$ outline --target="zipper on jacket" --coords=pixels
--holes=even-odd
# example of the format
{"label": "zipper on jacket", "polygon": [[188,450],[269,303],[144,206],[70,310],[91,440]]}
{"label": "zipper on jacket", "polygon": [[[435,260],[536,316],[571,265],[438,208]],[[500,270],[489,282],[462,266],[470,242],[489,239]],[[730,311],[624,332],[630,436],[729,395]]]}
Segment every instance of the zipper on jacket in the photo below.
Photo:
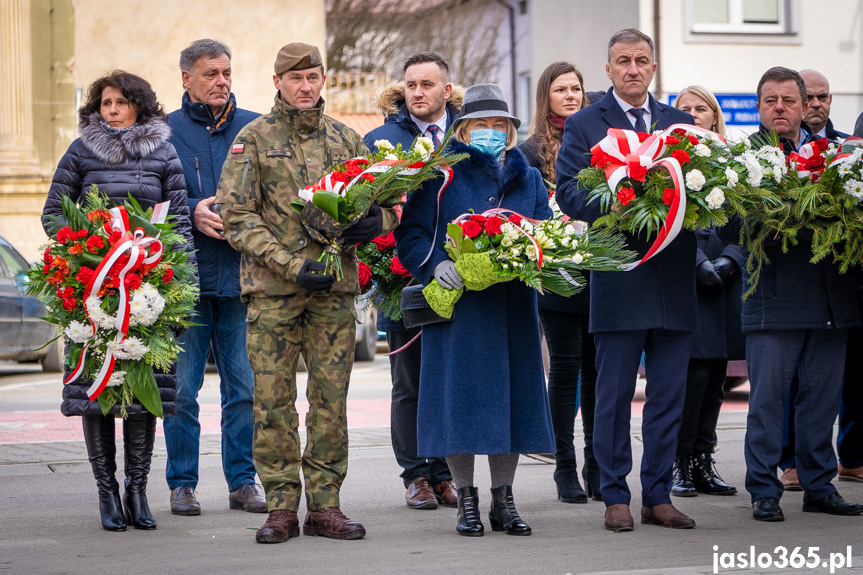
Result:
{"label": "zipper on jacket", "polygon": [[198,157],[195,157],[195,163],[197,179],[198,186],[199,190],[199,194],[203,200],[203,191],[202,187],[200,171],[199,166],[199,162]]}
{"label": "zipper on jacket", "polygon": [[251,160],[249,155],[246,155],[245,162],[241,184],[241,189],[240,194],[239,203],[242,204],[246,202],[245,195],[245,188],[247,179],[247,175],[249,168],[251,165]]}

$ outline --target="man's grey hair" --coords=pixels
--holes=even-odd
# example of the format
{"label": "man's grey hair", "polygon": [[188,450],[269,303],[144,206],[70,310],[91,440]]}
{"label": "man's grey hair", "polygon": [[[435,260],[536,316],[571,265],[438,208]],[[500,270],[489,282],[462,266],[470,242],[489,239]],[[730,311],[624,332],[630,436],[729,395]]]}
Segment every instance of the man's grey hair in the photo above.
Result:
{"label": "man's grey hair", "polygon": [[633,28],[628,28],[615,32],[609,40],[607,57],[609,64],[611,61],[611,51],[613,46],[618,43],[627,43],[631,44],[645,42],[649,45],[651,53],[651,59],[655,60],[655,48],[654,43],[651,37],[637,29]]}
{"label": "man's grey hair", "polygon": [[179,64],[182,71],[186,71],[192,73],[195,62],[202,57],[216,58],[225,53],[230,61],[231,53],[229,46],[217,40],[211,39],[200,39],[193,42],[181,52]]}

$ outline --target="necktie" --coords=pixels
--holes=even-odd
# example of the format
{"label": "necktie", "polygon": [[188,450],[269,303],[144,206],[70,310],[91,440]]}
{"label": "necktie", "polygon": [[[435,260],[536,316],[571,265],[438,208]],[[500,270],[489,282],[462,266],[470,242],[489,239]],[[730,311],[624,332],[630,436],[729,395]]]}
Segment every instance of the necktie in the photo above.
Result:
{"label": "necktie", "polygon": [[645,112],[643,108],[632,108],[627,112],[636,118],[636,121],[634,126],[636,131],[639,132],[647,133],[647,128],[643,116]]}
{"label": "necktie", "polygon": [[435,149],[439,148],[440,140],[439,136],[440,130],[439,126],[433,124],[427,127],[427,132],[430,136],[433,142]]}

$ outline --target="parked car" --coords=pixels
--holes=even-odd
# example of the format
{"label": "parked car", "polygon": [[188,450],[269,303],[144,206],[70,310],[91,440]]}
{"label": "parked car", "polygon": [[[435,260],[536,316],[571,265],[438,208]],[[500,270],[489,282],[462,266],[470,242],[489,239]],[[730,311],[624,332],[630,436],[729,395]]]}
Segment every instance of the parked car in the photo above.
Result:
{"label": "parked car", "polygon": [[64,363],[62,338],[56,340],[46,347],[45,344],[57,336],[56,326],[41,319],[45,314],[45,306],[37,299],[26,294],[28,263],[15,248],[0,236],[0,358],[22,362],[29,361],[40,361],[45,372],[62,372]]}

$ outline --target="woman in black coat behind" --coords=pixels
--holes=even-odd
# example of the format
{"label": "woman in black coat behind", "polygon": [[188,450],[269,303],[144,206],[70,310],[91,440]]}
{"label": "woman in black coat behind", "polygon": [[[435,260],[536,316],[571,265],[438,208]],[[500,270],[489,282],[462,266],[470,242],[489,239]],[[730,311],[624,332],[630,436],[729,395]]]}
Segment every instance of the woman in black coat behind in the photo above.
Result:
{"label": "woman in black coat behind", "polygon": [[[178,216],[176,230],[187,239],[186,246],[193,246],[183,171],[174,147],[167,141],[170,133],[165,112],[148,82],[137,76],[121,71],[115,71],[89,86],[86,103],[79,109],[79,128],[81,136],[73,142],[58,164],[43,212],[43,224],[47,233],[48,216],[61,217],[63,196],[79,202],[92,184],[96,184],[112,204],[120,204],[131,195],[146,209],[164,201],[170,201],[169,213]],[[99,493],[101,519],[104,530],[124,532],[129,522],[137,529],[156,529],[156,524],[147,504],[146,487],[155,438],[156,416],[148,412],[137,400],[127,407],[128,416],[123,422],[125,475],[124,514],[116,478],[115,415],[121,411],[118,405],[107,416],[103,415],[98,401],[89,401],[86,391],[92,382],[79,380],[64,386],[61,412],[66,416],[80,415],[89,457]],[[156,379],[165,414],[175,413],[176,378],[173,366],[169,373],[156,372]]]}
{"label": "woman in black coat behind", "polygon": [[[559,500],[568,503],[586,503],[590,494],[595,500],[602,500],[599,491],[599,471],[592,448],[595,401],[596,370],[593,337],[588,331],[589,289],[586,288],[574,296],[565,297],[550,293],[538,297],[539,315],[549,352],[550,367],[548,381],[548,393],[555,438],[555,467],[554,478]],[[546,67],[536,84],[536,111],[533,122],[533,135],[520,146],[530,165],[538,169],[547,183],[556,182],[555,162],[562,139],[565,119],[587,106],[588,102],[583,90],[583,76],[573,65],[567,62],[556,62]],[[580,402],[585,442],[583,475],[587,489],[587,494],[579,483],[574,442],[574,422]]]}

